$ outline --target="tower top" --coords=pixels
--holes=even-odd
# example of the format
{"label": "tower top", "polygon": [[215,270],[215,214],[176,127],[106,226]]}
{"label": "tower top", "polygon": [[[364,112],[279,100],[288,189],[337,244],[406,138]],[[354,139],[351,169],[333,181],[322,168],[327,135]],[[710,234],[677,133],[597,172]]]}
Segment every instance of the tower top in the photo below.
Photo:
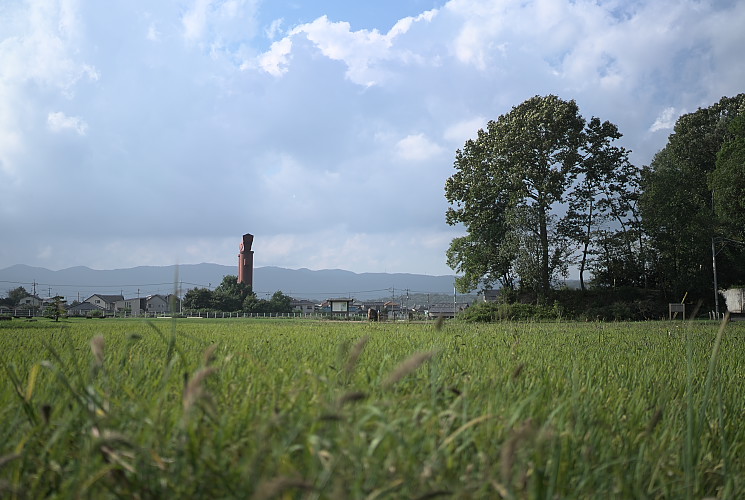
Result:
{"label": "tower top", "polygon": [[249,233],[247,233],[243,235],[242,240],[242,249],[246,251],[252,250],[251,249],[251,248],[254,236]]}

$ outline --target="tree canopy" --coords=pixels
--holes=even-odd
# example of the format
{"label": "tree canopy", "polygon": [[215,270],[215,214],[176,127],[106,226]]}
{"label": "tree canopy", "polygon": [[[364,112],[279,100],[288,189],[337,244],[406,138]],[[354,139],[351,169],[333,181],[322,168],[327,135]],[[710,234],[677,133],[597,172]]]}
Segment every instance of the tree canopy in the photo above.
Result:
{"label": "tree canopy", "polygon": [[445,195],[450,205],[445,218],[450,225],[464,224],[468,235],[453,240],[447,253],[448,264],[463,275],[455,282],[461,292],[498,284],[509,287],[517,285],[545,300],[556,277],[566,273],[571,257],[578,250],[571,243],[581,243],[584,267],[590,248],[589,240],[599,224],[598,214],[608,213],[624,220],[628,218],[629,203],[617,200],[633,179],[625,150],[612,145],[621,135],[615,125],[594,117],[588,122],[580,115],[577,103],[551,95],[530,98],[478,131],[476,139],[467,140],[462,150],[457,150],[454,166],[456,171],[446,182]]}
{"label": "tree canopy", "polygon": [[681,116],[677,121],[665,147],[656,154],[652,162],[643,172],[640,206],[644,231],[654,252],[650,264],[655,281],[653,285],[667,291],[674,297],[682,297],[687,291],[703,297],[712,289],[713,275],[713,252],[716,256],[721,286],[742,283],[745,279],[745,271],[741,263],[744,256],[742,246],[726,244],[727,239],[742,235],[737,229],[743,227],[742,192],[742,117],[745,113],[745,93],[734,97],[724,97],[715,104]]}
{"label": "tree canopy", "polygon": [[229,312],[266,313],[287,313],[292,312],[292,298],[279,291],[275,292],[269,300],[259,299],[249,285],[238,283],[236,275],[226,275],[219,286],[213,291],[207,288],[196,288],[188,290],[185,294],[183,304],[186,309],[199,310],[213,310]]}

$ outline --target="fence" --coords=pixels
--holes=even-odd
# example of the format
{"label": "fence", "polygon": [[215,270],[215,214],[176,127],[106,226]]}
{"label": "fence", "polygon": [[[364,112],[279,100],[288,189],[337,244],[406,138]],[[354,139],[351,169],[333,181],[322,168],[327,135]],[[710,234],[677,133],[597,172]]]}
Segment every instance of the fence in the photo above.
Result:
{"label": "fence", "polygon": [[31,309],[25,308],[20,308],[8,309],[4,308],[0,310],[0,316],[12,317],[17,318],[29,318],[43,316],[43,311],[39,310],[35,311]]}
{"label": "fence", "polygon": [[[367,314],[359,313],[344,314],[325,312],[304,313],[300,312],[282,313],[257,313],[235,312],[197,311],[184,311],[180,313],[155,312],[147,312],[135,315],[125,311],[114,312],[106,311],[97,311],[93,313],[68,314],[68,317],[91,318],[170,318],[174,317],[190,319],[209,318],[215,319],[246,318],[328,319],[351,321],[367,321]],[[19,318],[45,317],[44,310],[20,309],[12,309],[2,308],[0,312],[0,316]],[[422,320],[427,318],[423,315],[415,315],[415,317],[408,317],[403,314],[391,314],[387,316],[381,314],[380,321],[394,321],[410,319]]]}

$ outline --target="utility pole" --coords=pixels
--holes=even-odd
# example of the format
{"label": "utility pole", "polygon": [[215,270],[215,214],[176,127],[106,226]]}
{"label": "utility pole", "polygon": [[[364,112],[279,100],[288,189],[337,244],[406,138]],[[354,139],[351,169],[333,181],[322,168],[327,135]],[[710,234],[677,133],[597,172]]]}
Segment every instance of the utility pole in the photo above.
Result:
{"label": "utility pole", "polygon": [[711,242],[712,253],[713,275],[714,290],[715,306],[715,314],[717,319],[719,319],[719,309],[718,286],[717,276],[716,257],[716,253],[714,237],[712,235]]}

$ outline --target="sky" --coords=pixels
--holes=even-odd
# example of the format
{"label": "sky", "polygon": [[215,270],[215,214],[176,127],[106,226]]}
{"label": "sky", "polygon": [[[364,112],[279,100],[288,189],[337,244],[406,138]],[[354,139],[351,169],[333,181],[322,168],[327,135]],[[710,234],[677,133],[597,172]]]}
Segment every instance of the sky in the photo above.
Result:
{"label": "sky", "polygon": [[745,91],[745,2],[734,0],[373,0],[195,0],[27,1],[3,0],[0,4],[0,269],[22,263],[56,270],[81,265],[97,269],[196,263],[236,264],[242,233],[254,234],[255,266],[450,275],[444,256],[450,242],[466,230],[445,224],[444,183],[453,170],[454,153],[484,125],[532,96],[553,94],[576,101],[584,117],[596,116],[617,124],[634,165],[645,166],[665,143],[678,116]]}

